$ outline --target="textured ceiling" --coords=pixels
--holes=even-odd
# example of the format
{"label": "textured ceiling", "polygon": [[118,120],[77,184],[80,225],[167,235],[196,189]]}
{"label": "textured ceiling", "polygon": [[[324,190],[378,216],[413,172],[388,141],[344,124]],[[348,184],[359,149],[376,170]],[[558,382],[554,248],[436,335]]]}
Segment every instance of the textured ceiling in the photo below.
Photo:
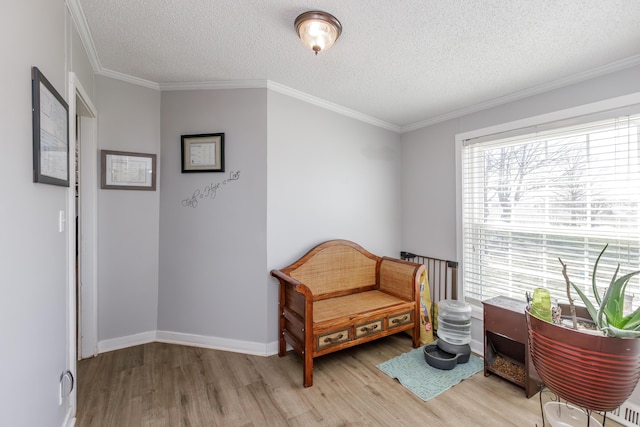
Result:
{"label": "textured ceiling", "polygon": [[[535,88],[548,87],[555,82],[572,82],[583,76],[640,64],[640,0],[374,0],[325,1],[278,0],[73,0],[86,19],[91,49],[95,49],[93,60],[99,71],[130,76],[159,84],[267,80],[338,105],[401,129]],[[344,26],[342,36],[332,48],[316,56],[301,44],[292,26],[296,16],[308,10],[323,10],[336,16]]]}

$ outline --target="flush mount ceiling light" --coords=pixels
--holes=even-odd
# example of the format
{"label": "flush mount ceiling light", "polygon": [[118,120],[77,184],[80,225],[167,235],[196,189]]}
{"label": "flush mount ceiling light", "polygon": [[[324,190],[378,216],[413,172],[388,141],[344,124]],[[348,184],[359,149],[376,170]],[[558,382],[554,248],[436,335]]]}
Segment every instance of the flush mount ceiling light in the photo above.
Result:
{"label": "flush mount ceiling light", "polygon": [[321,51],[328,49],[333,45],[340,35],[342,31],[342,25],[335,17],[325,12],[319,11],[309,11],[298,16],[295,21],[295,28],[298,35],[304,44],[317,54]]}

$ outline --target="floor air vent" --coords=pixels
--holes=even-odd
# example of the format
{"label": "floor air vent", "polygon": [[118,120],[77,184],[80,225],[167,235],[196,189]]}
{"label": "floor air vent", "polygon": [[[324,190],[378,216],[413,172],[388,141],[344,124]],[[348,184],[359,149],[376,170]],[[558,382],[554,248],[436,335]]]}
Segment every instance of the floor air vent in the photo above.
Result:
{"label": "floor air vent", "polygon": [[608,413],[607,417],[625,426],[630,427],[635,427],[640,426],[640,406],[636,404],[626,401],[622,406],[615,410]]}

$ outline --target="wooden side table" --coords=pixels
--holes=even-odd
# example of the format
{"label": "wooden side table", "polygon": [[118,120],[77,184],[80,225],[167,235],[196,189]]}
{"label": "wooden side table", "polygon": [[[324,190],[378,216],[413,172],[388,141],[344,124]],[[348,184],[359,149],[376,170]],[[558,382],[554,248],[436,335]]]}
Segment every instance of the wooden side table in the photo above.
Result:
{"label": "wooden side table", "polygon": [[528,399],[540,390],[541,382],[531,360],[528,345],[528,334],[524,310],[526,306],[526,302],[506,297],[500,296],[483,301],[484,321],[484,376],[495,374],[523,388]]}

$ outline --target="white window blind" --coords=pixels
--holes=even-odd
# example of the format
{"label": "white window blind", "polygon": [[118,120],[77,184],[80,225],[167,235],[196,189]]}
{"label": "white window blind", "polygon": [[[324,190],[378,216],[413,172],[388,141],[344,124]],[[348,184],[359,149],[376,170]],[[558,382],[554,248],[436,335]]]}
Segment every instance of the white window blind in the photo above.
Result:
{"label": "white window blind", "polygon": [[[462,241],[463,282],[465,297],[476,301],[500,295],[522,299],[537,286],[551,290],[552,298],[566,303],[566,288],[558,256],[567,264],[569,277],[589,295],[593,293],[591,289],[591,273],[594,262],[605,245],[609,246],[599,266],[601,286],[606,287],[617,264],[622,264],[619,275],[640,269],[640,113],[603,120],[590,120],[579,125],[565,126],[554,124],[519,134],[505,134],[464,141],[462,151]],[[640,284],[637,278],[629,285],[635,298],[626,302],[629,308],[640,305]],[[574,290],[572,296],[579,300]]]}

